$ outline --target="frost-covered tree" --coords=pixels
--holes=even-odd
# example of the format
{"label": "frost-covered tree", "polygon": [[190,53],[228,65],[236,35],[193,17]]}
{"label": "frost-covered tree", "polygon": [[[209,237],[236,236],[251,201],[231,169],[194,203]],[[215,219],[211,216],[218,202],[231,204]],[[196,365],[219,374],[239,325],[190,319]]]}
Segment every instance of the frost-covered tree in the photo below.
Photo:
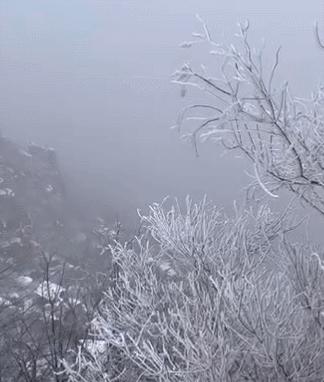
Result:
{"label": "frost-covered tree", "polygon": [[[214,41],[206,24],[200,19],[203,32],[194,34],[194,40],[183,43],[182,47],[191,47],[196,44],[205,44],[210,54],[215,56],[217,70],[210,74],[204,66],[197,69],[187,63],[174,74],[174,82],[180,85],[185,90],[188,86],[200,89],[204,95],[200,103],[188,105],[180,112],[176,126],[180,129],[186,128],[186,136],[191,139],[197,151],[197,141],[207,139],[220,141],[227,150],[238,150],[253,162],[255,183],[272,197],[277,197],[278,188],[286,188],[320,213],[324,215],[324,90],[322,86],[308,99],[303,99],[292,96],[287,81],[280,86],[275,86],[275,77],[279,64],[280,47],[276,52],[274,62],[269,70],[264,63],[263,51],[258,52],[251,47],[248,38],[249,25],[239,25],[238,45],[227,45]],[[199,120],[193,127],[189,121],[193,119]],[[319,34],[315,33],[320,44]]]}
{"label": "frost-covered tree", "polygon": [[[277,381],[320,382],[324,374],[324,274],[323,251],[310,245],[292,243],[290,233],[300,224],[293,219],[292,204],[281,214],[274,214],[265,204],[255,202],[252,207],[236,208],[231,218],[205,200],[196,204],[188,197],[182,208],[177,202],[167,207],[167,201],[151,206],[147,215],[142,215],[143,233],[127,244],[116,243],[110,247],[112,266],[110,270],[110,282],[91,327],[92,339],[85,348],[75,352],[70,361],[64,360],[65,374],[70,382],[143,381],[148,382],[206,382]],[[255,54],[247,39],[248,26],[240,26],[240,48],[224,46],[213,41],[206,25],[202,23],[203,33],[194,35],[195,41],[183,44],[186,48],[197,42],[211,45],[211,53],[221,57],[220,78],[209,76],[204,68],[198,72],[187,64],[175,74],[175,82],[184,89],[189,86],[197,87],[211,97],[210,101],[189,105],[180,113],[177,127],[192,126],[190,120],[195,119],[200,122],[187,134],[197,148],[198,139],[217,139],[229,150],[238,149],[253,161],[255,182],[253,188],[263,190],[267,196],[277,197],[279,189],[285,187],[322,214],[324,210],[323,92],[321,88],[309,101],[302,101],[291,96],[286,83],[279,90],[274,87],[274,77],[279,61],[279,49],[272,69],[267,76],[263,67],[261,54]]]}
{"label": "frost-covered tree", "polygon": [[167,209],[163,205],[155,204],[151,206],[149,216],[142,216],[146,233],[137,238],[132,246],[119,244],[112,248],[113,262],[111,281],[92,326],[93,339],[86,350],[75,353],[74,364],[64,362],[70,381],[196,381],[303,381],[319,381],[324,372],[324,286],[323,267],[319,254],[309,247],[290,244],[287,239],[288,232],[295,228],[295,223],[289,220],[289,210],[283,215],[275,215],[265,205],[253,210],[242,210],[230,218],[204,201],[196,205],[188,198],[183,210],[176,204]]}

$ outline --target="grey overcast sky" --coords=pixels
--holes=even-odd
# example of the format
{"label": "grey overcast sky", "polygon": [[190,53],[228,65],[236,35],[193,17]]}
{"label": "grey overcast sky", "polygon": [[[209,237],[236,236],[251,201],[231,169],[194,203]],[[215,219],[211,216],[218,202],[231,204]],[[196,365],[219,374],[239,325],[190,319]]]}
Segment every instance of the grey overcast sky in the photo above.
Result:
{"label": "grey overcast sky", "polygon": [[222,157],[216,148],[208,145],[203,148],[201,157],[197,160],[191,147],[181,143],[177,134],[169,129],[184,101],[179,96],[179,90],[170,83],[170,74],[185,61],[192,60],[200,64],[210,59],[193,51],[179,48],[179,43],[190,38],[191,33],[199,28],[195,16],[196,12],[206,20],[213,34],[228,41],[233,40],[237,22],[249,19],[251,24],[251,39],[258,47],[264,37],[270,58],[275,48],[282,44],[282,55],[279,80],[288,79],[294,92],[299,96],[308,95],[323,79],[324,52],[319,50],[315,43],[313,27],[317,19],[324,36],[324,2],[320,0],[303,1],[283,0],[262,1],[258,0],[100,0],[1,0],[0,5],[0,125],[4,134],[23,143],[33,141],[52,146],[57,149],[72,189],[89,205],[102,208],[126,221],[133,218],[137,207],[142,207],[167,195],[182,197],[189,193],[198,198],[206,193],[219,205],[229,206],[240,194],[239,190],[248,181],[241,162],[229,155]]}

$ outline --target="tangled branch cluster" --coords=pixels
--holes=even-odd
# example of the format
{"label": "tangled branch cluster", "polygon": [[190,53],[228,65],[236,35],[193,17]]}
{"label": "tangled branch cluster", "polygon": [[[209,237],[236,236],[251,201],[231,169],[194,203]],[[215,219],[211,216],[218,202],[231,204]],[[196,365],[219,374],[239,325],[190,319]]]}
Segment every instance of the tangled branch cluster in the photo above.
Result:
{"label": "tangled branch cluster", "polygon": [[187,134],[191,139],[197,149],[197,141],[207,139],[220,140],[227,150],[239,149],[254,163],[254,176],[256,184],[272,197],[278,197],[277,190],[284,187],[288,189],[319,212],[324,215],[324,123],[323,116],[324,92],[322,87],[308,100],[293,97],[286,82],[279,88],[275,88],[274,79],[279,63],[280,47],[276,52],[274,64],[268,72],[264,69],[263,52],[257,53],[252,49],[248,40],[249,25],[240,25],[238,37],[239,41],[238,47],[233,45],[227,46],[214,42],[206,25],[202,21],[203,27],[203,34],[194,34],[195,40],[182,45],[187,48],[196,43],[204,43],[208,45],[210,54],[219,56],[221,60],[219,77],[211,76],[204,67],[198,72],[187,63],[174,76],[174,82],[184,87],[195,87],[209,95],[210,101],[200,104],[187,105],[178,116],[177,127],[189,126],[188,121],[194,118],[199,120],[199,124]]}
{"label": "tangled branch cluster", "polygon": [[283,233],[291,228],[287,217],[277,217],[268,208],[262,207],[256,211],[243,211],[230,219],[204,201],[195,205],[187,198],[185,212],[176,204],[166,211],[163,205],[152,205],[148,216],[143,218],[146,223],[146,236],[138,238],[134,248],[119,244],[113,248],[114,278],[99,309],[100,313],[92,324],[96,339],[104,342],[105,347],[101,352],[94,346],[87,352],[77,354],[74,365],[66,364],[71,381],[214,381],[307,381],[319,381],[324,371],[324,315],[323,295],[324,281],[319,254],[312,254],[310,248],[301,248],[288,244]]}

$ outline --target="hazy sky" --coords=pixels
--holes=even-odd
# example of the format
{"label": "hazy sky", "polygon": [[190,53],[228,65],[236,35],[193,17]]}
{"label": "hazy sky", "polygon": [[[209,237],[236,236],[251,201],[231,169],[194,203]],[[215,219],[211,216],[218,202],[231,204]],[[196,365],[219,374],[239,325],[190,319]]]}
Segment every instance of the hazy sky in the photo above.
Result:
{"label": "hazy sky", "polygon": [[251,39],[257,46],[265,37],[269,53],[282,44],[281,79],[287,78],[298,95],[308,94],[323,78],[324,53],[316,47],[313,30],[314,21],[318,20],[324,35],[324,2],[320,0],[305,1],[215,0],[87,0],[0,0],[0,78],[1,84],[0,105],[0,126],[5,134],[22,142],[34,141],[57,148],[66,173],[70,177],[73,193],[78,188],[80,197],[88,196],[85,200],[104,208],[126,220],[134,216],[136,207],[141,207],[166,195],[179,196],[190,194],[198,197],[206,193],[218,204],[227,206],[240,195],[239,190],[247,181],[241,162],[228,155],[221,158],[219,150],[212,146],[206,146],[197,160],[191,147],[180,142],[177,134],[168,127],[174,124],[178,110],[187,102],[179,98],[179,90],[170,83],[170,74],[185,61],[206,62],[208,57],[199,57],[194,51],[179,49],[179,43],[190,38],[191,33],[200,27],[194,16],[197,12],[207,21],[214,36],[230,41],[234,35],[237,22],[249,19],[251,24]]}

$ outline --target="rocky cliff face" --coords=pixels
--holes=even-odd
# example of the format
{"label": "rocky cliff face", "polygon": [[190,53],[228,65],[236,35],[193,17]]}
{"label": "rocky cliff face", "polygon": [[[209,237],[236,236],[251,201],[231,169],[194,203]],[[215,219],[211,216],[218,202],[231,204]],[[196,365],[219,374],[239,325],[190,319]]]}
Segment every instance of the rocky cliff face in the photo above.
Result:
{"label": "rocky cliff face", "polygon": [[103,243],[102,235],[97,234],[106,230],[108,238],[108,230],[102,220],[91,222],[80,221],[74,216],[68,204],[63,179],[60,171],[56,154],[53,149],[30,144],[26,149],[3,137],[0,137],[0,271],[9,262],[21,266],[27,272],[35,270],[34,262],[36,254],[41,251],[73,263],[86,263],[99,261]]}
{"label": "rocky cliff face", "polygon": [[[24,148],[3,137],[0,137],[0,380],[21,381],[48,381],[56,366],[52,355],[63,357],[60,352],[76,345],[77,341],[86,333],[87,321],[93,316],[98,297],[98,275],[109,268],[108,251],[116,232],[108,228],[103,220],[85,222],[74,216],[67,199],[63,178],[60,171],[55,150],[32,144]],[[15,359],[19,354],[21,369],[12,368]],[[34,375],[44,375],[44,378],[28,379]],[[22,325],[28,327],[29,336],[22,329]],[[74,344],[71,339],[66,344],[66,338],[73,338]]]}
{"label": "rocky cliff face", "polygon": [[0,137],[0,270],[10,267],[26,274],[36,271],[37,267],[35,263],[39,258],[40,252],[53,250],[54,243],[63,245],[62,238],[62,228],[65,224],[64,207],[64,190],[63,181],[59,171],[55,151],[32,144],[25,149],[5,138]]}

